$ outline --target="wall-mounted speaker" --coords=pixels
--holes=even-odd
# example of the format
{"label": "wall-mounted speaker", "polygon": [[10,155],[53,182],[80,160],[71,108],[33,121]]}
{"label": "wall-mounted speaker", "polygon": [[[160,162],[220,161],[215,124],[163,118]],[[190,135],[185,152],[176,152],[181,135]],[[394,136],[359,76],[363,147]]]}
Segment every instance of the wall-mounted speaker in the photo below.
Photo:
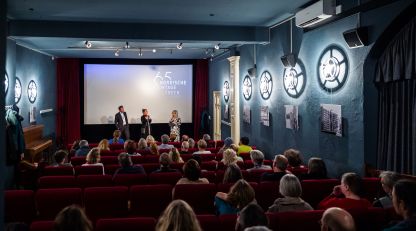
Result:
{"label": "wall-mounted speaker", "polygon": [[296,58],[294,54],[292,53],[285,55],[281,57],[281,60],[285,68],[291,67],[295,67],[296,65]]}
{"label": "wall-mounted speaker", "polygon": [[368,31],[367,27],[359,27],[361,28],[357,28],[346,31],[343,34],[345,40],[349,48],[356,48],[366,46],[368,43]]}

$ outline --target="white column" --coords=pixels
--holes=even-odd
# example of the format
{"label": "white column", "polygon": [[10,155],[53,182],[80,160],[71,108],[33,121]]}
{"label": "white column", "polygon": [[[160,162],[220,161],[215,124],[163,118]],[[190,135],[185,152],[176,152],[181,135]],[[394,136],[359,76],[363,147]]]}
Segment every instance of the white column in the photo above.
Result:
{"label": "white column", "polygon": [[220,91],[213,91],[213,121],[214,128],[213,130],[214,140],[221,140],[221,98],[222,92]]}
{"label": "white column", "polygon": [[240,86],[239,75],[239,64],[240,56],[233,56],[228,58],[228,59],[230,63],[230,103],[231,127],[231,137],[237,145],[240,139],[240,118],[239,95]]}

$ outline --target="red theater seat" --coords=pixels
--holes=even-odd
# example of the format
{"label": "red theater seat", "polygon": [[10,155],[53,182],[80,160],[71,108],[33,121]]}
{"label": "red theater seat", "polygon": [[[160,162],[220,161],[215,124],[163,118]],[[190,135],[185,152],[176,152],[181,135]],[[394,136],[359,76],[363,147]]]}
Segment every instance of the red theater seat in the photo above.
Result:
{"label": "red theater seat", "polygon": [[176,169],[181,172],[182,172],[184,163],[173,163],[169,166],[171,166],[171,168]]}
{"label": "red theater seat", "polygon": [[160,165],[159,163],[146,163],[141,165],[143,166],[143,167],[146,173],[149,174],[159,169]]}
{"label": "red theater seat", "polygon": [[148,154],[150,155],[145,155],[144,158],[143,163],[159,163],[159,157],[158,155],[154,155]]}
{"label": "red theater seat", "polygon": [[82,190],[79,188],[62,188],[58,189],[39,189],[36,193],[35,199],[40,219],[46,219],[44,220],[54,219],[58,212],[67,206],[74,204],[82,205]]}
{"label": "red theater seat", "polygon": [[308,168],[302,165],[298,167],[288,167],[287,170],[291,172],[293,174],[297,176],[299,176],[303,174],[307,174],[308,170]]}
{"label": "red theater seat", "polygon": [[88,216],[93,222],[100,218],[123,217],[127,216],[128,212],[128,188],[123,186],[116,186],[114,187],[101,187],[85,188],[84,193],[85,209]]}
{"label": "red theater seat", "polygon": [[196,214],[214,214],[215,210],[214,209],[214,197],[216,193],[216,184],[179,184],[181,185],[176,185],[174,190],[173,199],[181,199],[187,202],[194,210]]}
{"label": "red theater seat", "polygon": [[172,200],[172,185],[165,184],[163,185],[144,185],[132,186],[130,189],[130,212],[131,216],[146,216],[159,217],[160,215]]}
{"label": "red theater seat", "polygon": [[32,224],[30,226],[30,231],[52,231],[54,227],[54,221],[34,221],[36,222],[32,222]]}
{"label": "red theater seat", "polygon": [[257,188],[256,194],[256,198],[259,205],[266,211],[274,202],[278,197],[282,197],[279,192],[279,182],[260,182]]}
{"label": "red theater seat", "polygon": [[334,186],[338,185],[340,184],[339,180],[335,179],[323,179],[319,180],[305,180],[301,181],[302,189],[302,198],[307,202],[313,207],[316,208],[316,207],[319,203],[321,201],[330,194],[333,190]]}
{"label": "red theater seat", "polygon": [[79,166],[86,163],[86,157],[72,157],[71,160],[71,164],[74,166]]}
{"label": "red theater seat", "polygon": [[[217,191],[222,192],[228,193],[230,189],[234,184],[235,183],[229,183],[223,184],[225,183],[219,183],[217,186]],[[249,182],[249,183],[255,191],[257,191],[258,185],[256,182]]]}
{"label": "red theater seat", "polygon": [[112,176],[110,175],[81,175],[77,177],[77,185],[82,188],[93,187],[109,187],[113,185]]}
{"label": "red theater seat", "polygon": [[244,160],[251,160],[250,153],[240,153],[239,156]]}
{"label": "red theater seat", "polygon": [[152,217],[138,217],[136,218],[119,218],[103,219],[99,219],[96,224],[96,231],[112,231],[116,230],[125,231],[138,231],[136,230],[145,231],[154,231],[155,229],[156,223],[156,219]]}
{"label": "red theater seat", "polygon": [[233,215],[230,214],[226,215],[222,215],[218,217],[219,221],[219,222],[221,225],[221,230],[235,230],[235,226],[237,218],[237,215]]}
{"label": "red theater seat", "polygon": [[224,141],[222,140],[216,140],[215,143],[216,143],[215,147],[220,148],[222,148],[224,145]]}
{"label": "red theater seat", "polygon": [[39,178],[38,183],[38,188],[42,189],[49,188],[78,188],[78,185],[74,176],[43,176]]}
{"label": "red theater seat", "polygon": [[385,195],[385,193],[382,187],[380,180],[380,178],[374,178],[363,178],[362,181],[363,193],[363,197],[369,200],[369,201],[373,201],[376,198],[378,198]]}
{"label": "red theater seat", "polygon": [[175,185],[180,178],[182,177],[182,173],[178,172],[164,172],[162,173],[153,173],[149,174],[149,183],[152,184],[166,184]]}
{"label": "red theater seat", "polygon": [[211,171],[215,171],[217,168],[217,163],[213,161],[204,161],[205,162],[202,162],[200,167],[202,167],[200,168],[206,170]]}
{"label": "red theater seat", "polygon": [[43,175],[46,176],[53,176],[74,175],[74,171],[73,167],[65,166],[63,166],[57,167],[48,166],[43,169]]}
{"label": "red theater seat", "polygon": [[35,216],[36,211],[34,201],[34,192],[30,190],[6,190],[4,200],[5,206],[4,210],[5,214],[5,223],[14,222],[21,222],[30,223]]}
{"label": "red theater seat", "polygon": [[388,220],[387,214],[387,210],[385,210],[381,208],[367,208],[365,209],[353,209],[348,211],[352,216],[353,217],[355,222],[356,230],[360,231],[360,230],[364,231],[371,230],[383,230],[389,224],[390,220]]}
{"label": "red theater seat", "polygon": [[118,174],[114,176],[113,181],[114,185],[121,186],[125,186],[138,185],[147,184],[148,180],[147,175],[145,174]]}
{"label": "red theater seat", "polygon": [[110,144],[110,150],[120,150],[124,149],[124,144],[114,143],[116,144]]}
{"label": "red theater seat", "polygon": [[131,156],[131,161],[132,159],[133,164],[140,164],[145,163],[145,157],[143,156]]}
{"label": "red theater seat", "polygon": [[118,157],[116,156],[102,156],[101,159],[101,163],[103,163],[105,165],[116,165],[120,164],[118,162]]}
{"label": "red theater seat", "polygon": [[172,145],[177,148],[179,148],[177,149],[181,148],[181,142],[169,142],[168,144]]}
{"label": "red theater seat", "polygon": [[144,156],[149,155],[151,155],[151,153],[149,149],[140,149],[142,150],[137,150],[137,152]]}
{"label": "red theater seat", "polygon": [[216,172],[214,171],[202,171],[201,173],[201,177],[203,178],[207,178],[210,183],[216,183]]}
{"label": "red theater seat", "polygon": [[[220,170],[225,170],[226,168],[226,167],[222,161],[220,161],[222,160],[218,161],[217,169]],[[245,169],[245,166],[243,161],[238,161],[237,164],[241,170]]]}
{"label": "red theater seat", "polygon": [[266,172],[271,173],[274,171],[272,170],[253,170],[249,171],[249,172],[248,176],[246,180],[252,182],[260,182],[261,180],[261,176]]}
{"label": "red theater seat", "polygon": [[75,169],[75,175],[99,175],[99,174],[103,175],[103,167],[101,166],[75,166],[74,171]]}
{"label": "red theater seat", "polygon": [[215,215],[197,215],[197,218],[199,222],[202,229],[202,230],[207,231],[218,231],[222,225],[223,224],[220,224],[218,217]]}
{"label": "red theater seat", "polygon": [[279,230],[302,231],[317,231],[321,230],[319,222],[323,214],[323,210],[316,210],[312,211],[306,211],[286,212],[270,213],[266,213],[268,217],[269,221],[269,227],[273,230]]}
{"label": "red theater seat", "polygon": [[106,175],[107,174],[112,175],[114,174],[116,170],[120,168],[120,165],[116,164],[117,165],[105,165],[104,167]]}

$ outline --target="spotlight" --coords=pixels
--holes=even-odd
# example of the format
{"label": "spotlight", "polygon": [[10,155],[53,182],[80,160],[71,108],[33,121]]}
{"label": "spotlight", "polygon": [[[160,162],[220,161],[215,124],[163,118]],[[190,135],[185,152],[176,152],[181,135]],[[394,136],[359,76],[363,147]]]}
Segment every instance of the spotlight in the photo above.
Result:
{"label": "spotlight", "polygon": [[156,53],[156,49],[153,49],[152,52],[155,53]]}
{"label": "spotlight", "polygon": [[221,49],[220,48],[220,43],[217,44],[213,47],[217,50]]}
{"label": "spotlight", "polygon": [[87,48],[91,48],[92,47],[92,43],[89,41],[85,41],[85,47]]}
{"label": "spotlight", "polygon": [[211,63],[213,60],[212,56],[210,59]]}
{"label": "spotlight", "polygon": [[178,48],[176,49],[182,49],[183,47],[183,43],[178,43],[176,47]]}
{"label": "spotlight", "polygon": [[119,55],[119,50],[118,48],[114,54],[116,57],[119,57],[120,53]]}
{"label": "spotlight", "polygon": [[127,41],[124,47],[125,49],[129,49],[130,47],[128,42]]}
{"label": "spotlight", "polygon": [[206,56],[207,55],[209,54],[209,50],[207,48],[205,51]]}
{"label": "spotlight", "polygon": [[138,56],[139,54],[139,56],[143,56],[142,49],[140,47],[139,52]]}

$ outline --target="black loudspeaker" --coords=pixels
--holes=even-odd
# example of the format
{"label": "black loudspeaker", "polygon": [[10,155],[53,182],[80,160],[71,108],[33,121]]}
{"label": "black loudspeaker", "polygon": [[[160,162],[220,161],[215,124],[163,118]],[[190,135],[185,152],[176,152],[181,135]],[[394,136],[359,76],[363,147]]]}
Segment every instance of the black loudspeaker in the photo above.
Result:
{"label": "black loudspeaker", "polygon": [[359,27],[361,28],[357,28],[346,31],[343,34],[345,40],[349,48],[353,48],[362,47],[368,45],[368,31],[367,27]]}
{"label": "black loudspeaker", "polygon": [[256,65],[254,65],[254,67],[248,69],[248,72],[249,76],[255,78],[256,76],[257,68],[256,70]]}
{"label": "black loudspeaker", "polygon": [[296,63],[296,58],[294,54],[290,53],[290,54],[285,55],[281,57],[281,60],[285,68],[291,67],[295,67]]}

